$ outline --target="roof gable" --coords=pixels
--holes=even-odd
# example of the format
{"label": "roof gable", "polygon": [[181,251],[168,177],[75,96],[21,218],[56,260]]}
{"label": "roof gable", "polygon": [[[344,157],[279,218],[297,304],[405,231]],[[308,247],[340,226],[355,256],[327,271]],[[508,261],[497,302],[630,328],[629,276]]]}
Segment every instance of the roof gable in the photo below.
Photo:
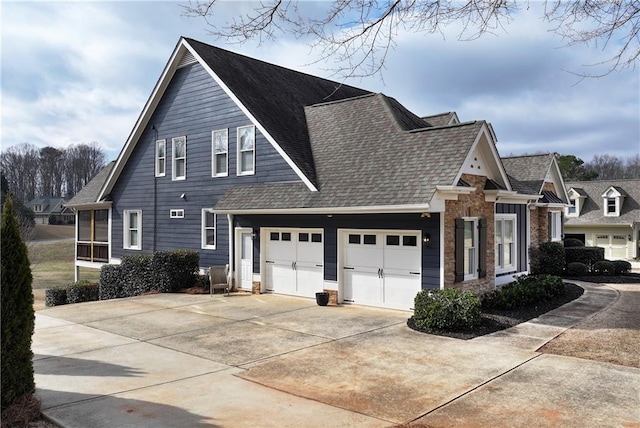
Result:
{"label": "roof gable", "polygon": [[100,193],[116,162],[110,162],[74,196],[71,200],[64,204],[65,207],[71,207],[69,208],[85,205],[90,205],[95,204],[100,201],[99,197]]}
{"label": "roof gable", "polygon": [[543,154],[503,157],[502,162],[506,171],[512,179],[512,183],[515,187],[520,188],[524,191],[531,189],[537,194],[543,195],[545,182],[552,183],[558,194],[556,196],[562,201],[559,203],[568,203],[569,199],[561,173],[554,153],[547,153]]}
{"label": "roof gable", "polygon": [[181,38],[160,77],[124,146],[99,196],[103,199],[112,189],[177,69],[197,61],[221,87],[281,155],[310,190],[316,190],[315,168],[306,127],[304,107],[325,101],[342,99],[369,94],[368,91],[281,67],[208,45],[189,38]]}
{"label": "roof gable", "polygon": [[[600,180],[577,182],[567,182],[566,186],[584,199],[584,203],[580,211],[580,215],[575,217],[567,217],[567,224],[573,225],[586,224],[632,224],[640,222],[640,179],[634,180]],[[605,216],[604,213],[605,196],[609,190],[613,190],[621,196],[624,195],[622,204],[618,216]]]}

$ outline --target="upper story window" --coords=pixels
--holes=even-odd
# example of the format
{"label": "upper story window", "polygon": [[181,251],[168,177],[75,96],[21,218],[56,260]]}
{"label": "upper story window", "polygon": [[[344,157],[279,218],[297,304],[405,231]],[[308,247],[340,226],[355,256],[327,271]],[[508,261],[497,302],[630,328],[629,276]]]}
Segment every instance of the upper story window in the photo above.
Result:
{"label": "upper story window", "polygon": [[228,176],[228,129],[214,131],[212,133],[212,177],[221,176]]}
{"label": "upper story window", "polygon": [[165,176],[166,170],[166,139],[156,140],[155,153],[155,177],[161,177]]}
{"label": "upper story window", "polygon": [[604,215],[607,216],[619,216],[620,214],[624,198],[627,194],[622,189],[612,186],[602,195],[603,199]]}
{"label": "upper story window", "polygon": [[577,200],[575,199],[569,199],[569,205],[567,209],[567,213],[569,216],[573,216],[577,215],[577,206],[576,208]]}
{"label": "upper story window", "polygon": [[508,271],[512,271],[516,269],[516,214],[496,214],[495,227],[495,252],[496,272],[500,273]]}
{"label": "upper story window", "polygon": [[237,152],[237,175],[251,175],[255,173],[255,126],[251,125],[252,126],[239,127],[237,130],[237,137],[238,143]]}
{"label": "upper story window", "polygon": [[186,137],[177,137],[172,139],[172,180],[182,180],[186,179]]}
{"label": "upper story window", "polygon": [[123,246],[125,249],[136,250],[142,250],[142,210],[126,210],[122,213],[124,218],[123,225]]}

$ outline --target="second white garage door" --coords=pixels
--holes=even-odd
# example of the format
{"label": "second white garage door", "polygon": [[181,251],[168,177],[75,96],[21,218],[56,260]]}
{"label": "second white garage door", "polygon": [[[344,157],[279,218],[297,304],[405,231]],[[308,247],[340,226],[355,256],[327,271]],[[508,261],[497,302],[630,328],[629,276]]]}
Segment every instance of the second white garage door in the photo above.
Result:
{"label": "second white garage door", "polygon": [[342,267],[343,301],[352,303],[406,310],[413,308],[415,295],[421,290],[421,262],[420,231],[383,231],[369,230],[367,231],[340,231],[340,242],[342,253]]}
{"label": "second white garage door", "polygon": [[322,230],[310,229],[268,229],[264,235],[266,239],[265,278],[266,291],[270,292],[307,297],[315,297],[315,293],[323,290],[323,235]]}

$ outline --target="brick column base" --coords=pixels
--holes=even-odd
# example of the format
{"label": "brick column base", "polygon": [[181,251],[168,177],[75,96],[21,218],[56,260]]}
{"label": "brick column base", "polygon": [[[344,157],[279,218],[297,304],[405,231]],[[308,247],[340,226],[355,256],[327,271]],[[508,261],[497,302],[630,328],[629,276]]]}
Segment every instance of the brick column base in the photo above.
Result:
{"label": "brick column base", "polygon": [[338,292],[337,290],[333,290],[325,289],[322,291],[329,293],[329,304],[332,305],[338,305]]}
{"label": "brick column base", "polygon": [[261,285],[260,281],[253,281],[252,286],[252,294],[261,294]]}

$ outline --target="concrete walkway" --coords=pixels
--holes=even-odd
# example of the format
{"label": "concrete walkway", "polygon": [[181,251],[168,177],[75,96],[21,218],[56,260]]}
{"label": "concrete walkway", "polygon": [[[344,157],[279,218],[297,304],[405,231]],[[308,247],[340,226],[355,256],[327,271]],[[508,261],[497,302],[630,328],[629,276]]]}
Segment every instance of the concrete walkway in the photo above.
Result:
{"label": "concrete walkway", "polygon": [[535,350],[562,332],[606,308],[619,297],[615,290],[596,284],[582,284],[586,291],[580,299],[512,329],[467,341],[418,333],[406,327],[407,312],[350,306],[318,307],[313,300],[273,295],[249,296],[156,295],[51,308],[37,312],[33,345],[37,392],[43,403],[45,415],[64,427],[196,427],[200,426],[249,427],[318,427],[344,426],[383,427],[413,421],[434,426],[639,426],[640,418],[640,369],[539,353]]}

